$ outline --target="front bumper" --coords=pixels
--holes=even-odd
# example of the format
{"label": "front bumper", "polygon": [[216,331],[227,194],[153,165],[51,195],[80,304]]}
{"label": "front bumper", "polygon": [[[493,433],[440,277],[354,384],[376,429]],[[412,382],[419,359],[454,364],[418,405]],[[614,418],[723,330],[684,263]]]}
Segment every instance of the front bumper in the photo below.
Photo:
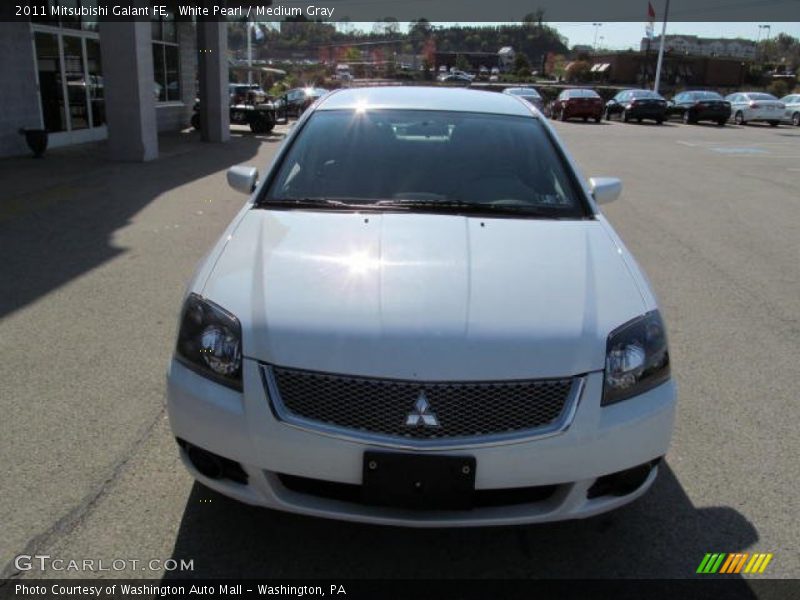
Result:
{"label": "front bumper", "polygon": [[427,449],[418,452],[475,456],[476,461],[475,490],[556,486],[547,498],[536,501],[452,511],[416,511],[374,506],[292,490],[281,482],[281,475],[360,486],[365,450],[392,450],[383,446],[334,437],[297,428],[277,420],[270,407],[257,361],[244,361],[244,391],[243,395],[207,380],[174,361],[169,368],[167,401],[171,427],[176,437],[198,447],[239,463],[247,475],[247,485],[227,479],[211,479],[198,472],[182,448],[181,455],[192,475],[209,487],[245,503],[315,516],[381,524],[425,527],[520,524],[589,517],[622,506],[643,494],[655,480],[657,469],[653,468],[639,487],[623,496],[603,495],[589,498],[586,494],[599,477],[648,463],[666,454],[673,426],[676,394],[672,380],[635,398],[606,407],[600,407],[603,373],[588,374],[574,419],[566,431],[554,436],[501,443],[496,445],[443,450]]}

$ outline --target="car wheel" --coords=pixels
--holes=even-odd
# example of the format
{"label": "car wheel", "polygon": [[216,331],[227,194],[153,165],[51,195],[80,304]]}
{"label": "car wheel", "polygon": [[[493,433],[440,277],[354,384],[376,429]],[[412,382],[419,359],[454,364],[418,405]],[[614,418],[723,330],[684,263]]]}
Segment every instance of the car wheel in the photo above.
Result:
{"label": "car wheel", "polygon": [[660,118],[656,119],[656,124],[659,125],[663,125],[664,121],[664,119],[663,118]]}
{"label": "car wheel", "polygon": [[740,111],[735,112],[734,121],[737,125],[745,125],[746,121],[744,119],[743,113]]}
{"label": "car wheel", "polygon": [[794,126],[800,126],[800,112],[795,112],[792,116],[791,121]]}
{"label": "car wheel", "polygon": [[200,131],[201,127],[201,122],[199,113],[194,113],[191,118],[190,121],[191,126],[196,130]]}
{"label": "car wheel", "polygon": [[721,119],[717,121],[717,125],[721,127],[724,127],[726,123],[726,121],[725,119]]}
{"label": "car wheel", "polygon": [[609,110],[607,108],[604,113],[605,120],[610,121],[611,119],[611,114]]}
{"label": "car wheel", "polygon": [[600,123],[602,119],[602,117],[600,116],[594,118],[595,122],[596,123]]}
{"label": "car wheel", "polygon": [[627,110],[623,109],[621,116],[622,121],[626,123],[630,121],[630,116]]}
{"label": "car wheel", "polygon": [[776,127],[779,125],[779,121],[769,121],[769,125],[772,127]]}
{"label": "car wheel", "polygon": [[584,124],[586,122],[588,122],[588,117],[584,116],[583,119]]}
{"label": "car wheel", "polygon": [[637,121],[637,123],[642,123],[643,119],[642,118],[638,118]]}
{"label": "car wheel", "polygon": [[559,117],[560,121],[564,122],[567,121],[567,117],[564,109],[562,108],[560,112]]}

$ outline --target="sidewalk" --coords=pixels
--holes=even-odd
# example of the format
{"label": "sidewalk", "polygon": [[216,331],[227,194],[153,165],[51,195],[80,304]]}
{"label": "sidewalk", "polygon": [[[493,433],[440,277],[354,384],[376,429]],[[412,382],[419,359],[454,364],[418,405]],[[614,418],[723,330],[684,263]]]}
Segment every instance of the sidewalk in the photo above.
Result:
{"label": "sidewalk", "polygon": [[[111,161],[106,156],[107,143],[103,141],[48,150],[43,159],[34,159],[29,156],[0,159],[0,222],[34,211],[46,208],[57,202],[67,200],[86,191],[87,186],[93,187],[103,181],[113,185],[113,180],[125,181],[128,177],[135,181],[139,174],[151,180],[173,180],[169,173],[176,164],[175,158],[188,154],[192,155],[192,162],[196,167],[196,173],[186,172],[187,179],[207,175],[211,169],[224,169],[257,156],[261,145],[271,148],[284,137],[286,126],[279,126],[270,135],[254,136],[245,128],[231,126],[231,142],[223,144],[202,143],[199,133],[191,130],[159,136],[159,158],[149,163],[127,163]],[[267,164],[262,161],[255,161],[263,168]]]}

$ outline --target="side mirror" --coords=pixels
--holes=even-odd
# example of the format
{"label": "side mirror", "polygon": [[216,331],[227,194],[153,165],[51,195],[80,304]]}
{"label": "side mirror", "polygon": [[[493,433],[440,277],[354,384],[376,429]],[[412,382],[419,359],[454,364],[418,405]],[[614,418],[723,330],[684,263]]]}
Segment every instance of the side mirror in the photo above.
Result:
{"label": "side mirror", "polygon": [[244,165],[230,167],[227,172],[227,179],[229,186],[235,190],[248,195],[254,191],[258,180],[258,172],[256,168]]}
{"label": "side mirror", "polygon": [[618,198],[622,190],[622,183],[620,179],[607,177],[589,178],[590,189],[595,200],[598,204],[606,204],[611,202]]}

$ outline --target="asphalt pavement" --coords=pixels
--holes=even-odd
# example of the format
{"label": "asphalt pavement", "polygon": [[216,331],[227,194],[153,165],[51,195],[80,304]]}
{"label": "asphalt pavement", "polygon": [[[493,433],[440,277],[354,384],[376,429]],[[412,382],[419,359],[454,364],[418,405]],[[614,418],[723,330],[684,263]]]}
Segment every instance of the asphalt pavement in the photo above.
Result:
{"label": "asphalt pavement", "polygon": [[21,571],[12,564],[17,554],[46,554],[67,559],[192,560],[193,570],[175,574],[136,568],[96,574],[107,577],[449,577],[692,577],[705,552],[772,552],[767,576],[788,578],[800,575],[797,486],[800,442],[795,384],[800,374],[800,128],[704,126],[569,122],[555,125],[586,176],[620,176],[624,183],[623,197],[603,209],[651,278],[666,318],[680,400],[673,443],[656,485],[644,498],[616,512],[584,521],[511,528],[417,530],[359,525],[295,516],[240,505],[194,484],[179,462],[163,406],[164,374],[173,344],[180,297],[194,267],[245,200],[226,186],[224,170],[235,163],[267,165],[282,137],[239,134],[227,145],[203,145],[189,134],[165,139],[161,159],[145,165],[107,163],[95,147],[55,151],[44,162],[19,159],[0,161],[0,179],[11,182],[0,195],[0,354],[0,448],[5,472],[0,490],[0,567],[5,577],[80,576],[86,573]]}

